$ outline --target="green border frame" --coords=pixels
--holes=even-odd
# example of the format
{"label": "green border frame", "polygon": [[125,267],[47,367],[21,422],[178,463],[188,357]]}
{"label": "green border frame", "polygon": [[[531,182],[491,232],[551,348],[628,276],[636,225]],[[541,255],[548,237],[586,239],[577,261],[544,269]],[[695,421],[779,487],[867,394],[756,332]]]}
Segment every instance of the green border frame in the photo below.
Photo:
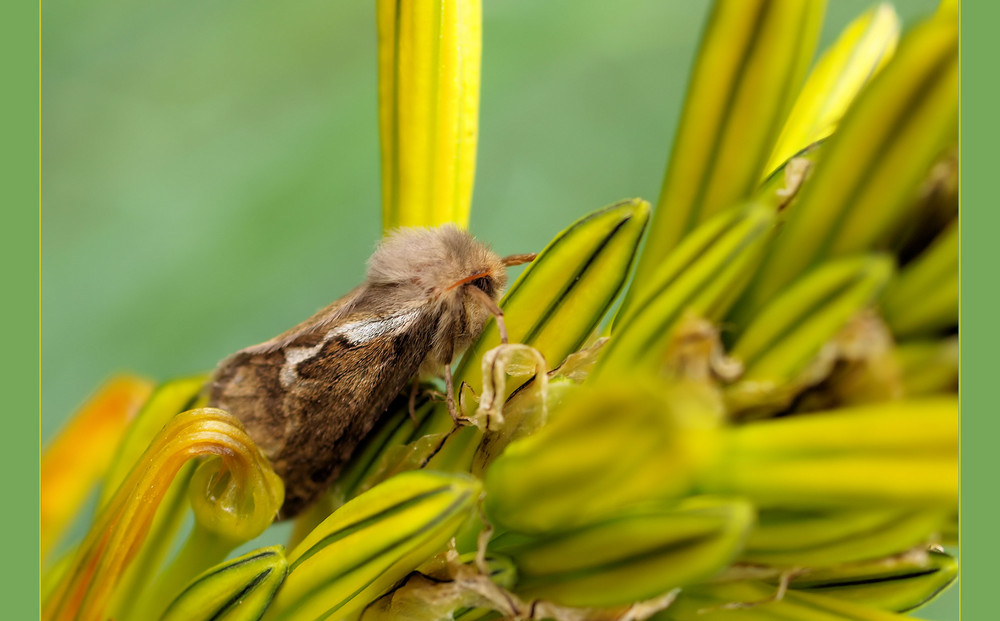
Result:
{"label": "green border frame", "polygon": [[996,179],[998,133],[996,117],[996,28],[1000,21],[1000,4],[988,2],[966,2],[962,8],[960,126],[976,129],[960,135],[961,274],[963,285],[960,306],[961,334],[974,336],[961,339],[961,403],[962,407],[960,527],[961,541],[973,544],[961,546],[960,616],[973,620],[997,618],[996,587],[998,546],[996,510],[1000,508],[995,496],[997,488],[997,440],[1000,436],[1000,417],[989,391],[996,385],[997,352],[1000,347],[996,326],[996,256],[997,242],[991,238],[1000,228],[1000,213],[995,196],[989,190],[990,180]]}
{"label": "green border frame", "polygon": [[20,619],[36,618],[39,613],[39,472],[30,475],[27,465],[39,461],[39,313],[39,289],[40,87],[40,3],[12,2],[4,6],[4,19],[0,20],[0,55],[4,80],[3,99],[3,156],[0,180],[4,189],[4,225],[0,227],[0,255],[5,266],[3,282],[5,346],[3,377],[8,399],[4,412],[5,446],[0,462],[3,473],[4,497],[8,499],[8,509],[3,512],[5,569],[3,573],[4,617]]}

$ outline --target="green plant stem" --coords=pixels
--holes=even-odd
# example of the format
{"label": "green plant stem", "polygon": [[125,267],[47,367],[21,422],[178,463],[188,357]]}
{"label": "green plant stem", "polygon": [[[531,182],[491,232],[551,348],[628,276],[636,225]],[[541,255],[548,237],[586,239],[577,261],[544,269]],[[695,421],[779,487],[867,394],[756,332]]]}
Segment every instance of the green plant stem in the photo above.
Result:
{"label": "green plant stem", "polygon": [[185,543],[175,559],[158,577],[130,615],[130,619],[135,621],[159,619],[167,607],[193,579],[207,569],[221,562],[240,542],[225,538],[205,528],[196,521]]}

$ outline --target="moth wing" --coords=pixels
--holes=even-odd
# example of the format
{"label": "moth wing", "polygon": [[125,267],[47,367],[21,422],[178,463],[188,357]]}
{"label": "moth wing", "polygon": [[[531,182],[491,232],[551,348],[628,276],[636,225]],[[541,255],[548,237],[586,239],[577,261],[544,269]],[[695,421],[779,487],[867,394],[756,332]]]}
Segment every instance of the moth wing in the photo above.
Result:
{"label": "moth wing", "polygon": [[434,332],[442,310],[430,303],[410,305],[387,315],[370,312],[363,291],[355,291],[334,303],[333,319],[318,314],[273,340],[240,351],[221,363],[214,376],[210,390],[213,404],[236,415],[271,461],[273,466],[286,483],[285,515],[291,515],[321,492],[395,397],[416,374],[432,346]]}

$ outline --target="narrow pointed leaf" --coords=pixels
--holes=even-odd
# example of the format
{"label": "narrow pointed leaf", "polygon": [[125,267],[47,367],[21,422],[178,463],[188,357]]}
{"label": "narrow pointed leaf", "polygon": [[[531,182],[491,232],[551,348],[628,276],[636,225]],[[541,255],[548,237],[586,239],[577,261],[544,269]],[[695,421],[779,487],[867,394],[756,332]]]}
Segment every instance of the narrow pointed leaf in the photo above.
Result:
{"label": "narrow pointed leaf", "polygon": [[759,182],[787,112],[811,62],[821,24],[825,3],[802,0],[724,0],[717,2],[710,17],[695,64],[648,241],[639,263],[633,287],[640,295],[660,262],[680,241],[686,233],[715,214],[748,198]]}
{"label": "narrow pointed leaf", "polygon": [[831,48],[826,51],[812,70],[794,104],[765,170],[768,175],[801,149],[832,134],[841,117],[860,91],[884,65],[891,58],[897,44],[900,28],[899,18],[890,4],[884,3],[871,8],[848,26]]}
{"label": "narrow pointed leaf", "polygon": [[481,45],[481,1],[477,0],[380,0],[376,3],[379,47],[379,112],[382,158],[382,210],[384,231],[401,226],[430,226],[453,222],[463,227],[467,226],[472,193],[477,141]]}

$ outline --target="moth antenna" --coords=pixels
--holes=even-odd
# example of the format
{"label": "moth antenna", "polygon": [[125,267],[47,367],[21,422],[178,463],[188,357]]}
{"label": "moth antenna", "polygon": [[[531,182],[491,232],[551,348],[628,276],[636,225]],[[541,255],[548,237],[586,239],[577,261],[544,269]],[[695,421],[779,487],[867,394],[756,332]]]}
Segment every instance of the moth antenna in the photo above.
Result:
{"label": "moth antenna", "polygon": [[495,316],[502,344],[508,344],[508,335],[504,320],[504,314],[502,310],[490,295],[476,286],[472,286],[467,289]]}
{"label": "moth antenna", "polygon": [[529,254],[520,254],[510,255],[501,259],[504,266],[509,267],[531,262],[537,257],[537,253],[531,253]]}

